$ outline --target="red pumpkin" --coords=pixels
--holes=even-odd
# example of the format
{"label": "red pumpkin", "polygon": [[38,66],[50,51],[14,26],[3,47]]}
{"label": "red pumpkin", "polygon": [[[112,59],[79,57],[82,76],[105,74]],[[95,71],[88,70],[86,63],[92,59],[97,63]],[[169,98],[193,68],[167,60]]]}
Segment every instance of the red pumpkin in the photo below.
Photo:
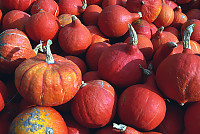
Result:
{"label": "red pumpkin", "polygon": [[156,129],[156,131],[161,132],[163,134],[183,134],[184,128],[184,113],[183,108],[182,110],[179,106],[172,104],[174,103],[167,103],[167,109],[166,114],[164,119],[161,123]]}
{"label": "red pumpkin", "polygon": [[197,117],[199,117],[200,107],[200,102],[196,102],[194,103],[193,103],[188,106],[184,115],[184,122],[185,130],[187,133],[188,134],[198,134],[200,130],[200,119]]}
{"label": "red pumpkin", "polygon": [[189,10],[185,13],[188,18],[188,20],[193,19],[198,19],[199,21],[200,17],[200,9],[191,9]]}
{"label": "red pumpkin", "polygon": [[156,19],[155,19],[153,23],[158,27],[162,27],[160,26],[166,27],[170,25],[170,23],[171,25],[174,19],[174,12],[173,8],[164,2],[164,0],[163,0],[162,7],[162,8],[159,14]]}
{"label": "red pumpkin", "polygon": [[156,25],[152,23],[150,23],[151,36],[151,39],[154,38],[158,29]]}
{"label": "red pumpkin", "polygon": [[182,28],[181,27],[188,19],[186,15],[186,14],[183,13],[181,7],[180,6],[176,8],[174,12],[174,19],[171,25],[172,26],[178,29]]}
{"label": "red pumpkin", "polygon": [[173,2],[175,1],[169,0],[165,0],[165,3],[170,6],[173,8],[171,9],[176,9],[174,8],[178,7],[177,3]]}
{"label": "red pumpkin", "polygon": [[52,14],[48,12],[46,12],[42,10],[43,11],[41,11],[37,13],[32,15],[28,20],[25,25],[25,30],[28,36],[33,40],[38,43],[41,41],[46,41],[50,39],[50,40],[54,39],[57,35],[59,28],[60,25],[58,20],[57,17]]}
{"label": "red pumpkin", "polygon": [[101,78],[98,72],[99,71],[89,71],[87,72],[83,75],[82,80],[85,82],[87,82],[91,80],[101,80]]}
{"label": "red pumpkin", "polygon": [[[197,55],[193,54],[192,50],[190,48],[190,39],[188,36],[184,41],[183,45],[184,47],[183,53],[176,54],[168,56],[166,59],[161,62],[157,69],[156,74],[156,78],[157,84],[159,88],[167,97],[172,99],[176,101],[180,104],[183,105],[187,102],[199,101],[200,100],[199,87],[200,87],[199,82],[200,79],[199,74],[199,63],[200,57]],[[194,27],[194,25],[190,25],[185,32],[191,35],[192,27]]]}
{"label": "red pumpkin", "polygon": [[160,27],[154,36],[153,35],[152,42],[154,50],[155,53],[160,46],[169,42],[175,42],[175,43],[179,42],[178,38],[172,33],[170,32],[164,31],[164,27],[162,27],[164,26]]}
{"label": "red pumpkin", "polygon": [[122,0],[103,0],[102,3],[102,8],[104,8],[111,5],[118,5],[123,6],[123,4]]}
{"label": "red pumpkin", "polygon": [[30,41],[26,34],[20,30],[16,29],[10,29],[3,31],[0,35],[0,41],[2,45],[0,45],[0,56],[1,54],[0,61],[0,72],[9,74],[13,73],[17,66],[26,59],[28,59],[36,55],[36,54],[32,48]]}
{"label": "red pumpkin", "polygon": [[113,85],[119,87],[126,87],[140,82],[142,77],[142,73],[140,69],[139,70],[139,65],[140,63],[142,67],[146,68],[147,64],[145,59],[141,51],[138,49],[137,44],[138,44],[137,35],[133,28],[131,24],[129,24],[131,39],[130,43],[117,43],[113,44],[102,53],[99,59],[98,66],[98,71],[101,77],[105,80],[109,82]]}
{"label": "red pumpkin", "polygon": [[87,3],[85,3],[85,0],[84,1],[82,0],[59,0],[58,4],[60,13],[61,16],[61,14],[65,14],[76,15],[78,17],[84,12],[87,6]]}
{"label": "red pumpkin", "polygon": [[59,8],[57,3],[53,0],[36,0],[38,1],[34,2],[31,8],[31,13],[32,15],[39,12],[41,10],[43,10],[47,12],[51,13],[55,16],[58,16],[59,14]]}
{"label": "red pumpkin", "polygon": [[160,12],[162,8],[162,1],[160,0],[127,0],[125,8],[126,7],[130,12],[134,13],[135,12],[141,12],[142,14],[142,19],[143,19],[149,22],[150,23],[154,21],[160,13]]}
{"label": "red pumpkin", "polygon": [[100,6],[102,2],[102,0],[87,0],[87,4],[90,5],[99,5]]}
{"label": "red pumpkin", "polygon": [[88,48],[88,49],[86,53],[85,60],[86,58],[86,62],[88,66],[90,69],[91,70],[98,70],[98,62],[101,55],[103,51],[105,51],[108,47],[112,46],[108,43],[104,42],[98,42],[93,44]]}
{"label": "red pumpkin", "polygon": [[73,99],[71,103],[71,111],[73,116],[78,123],[86,127],[91,128],[99,128],[104,126],[111,122],[115,114],[116,110],[116,108],[117,96],[113,87],[107,82],[103,80],[92,80],[85,83],[83,83],[79,91],[75,97]]}
{"label": "red pumpkin", "polygon": [[99,14],[98,21],[98,25],[102,33],[103,32],[106,36],[111,37],[119,37],[125,34],[128,30],[128,23],[131,23],[136,20],[140,18],[141,17],[140,14],[136,13],[131,13],[125,8],[121,6],[117,5],[112,5],[103,9],[101,13]]}
{"label": "red pumpkin", "polygon": [[105,42],[109,43],[110,42],[108,38],[101,32],[98,26],[92,25],[88,25],[90,26],[86,26],[90,32],[92,37],[92,43],[90,44],[93,44],[99,42]]}
{"label": "red pumpkin", "polygon": [[76,56],[64,56],[65,58],[72,61],[73,62],[80,68],[82,75],[86,73],[87,70],[85,62],[80,58]]}
{"label": "red pumpkin", "polygon": [[100,6],[96,5],[89,5],[86,9],[82,15],[82,20],[85,25],[97,25],[98,19],[99,14],[101,13],[102,9]]}
{"label": "red pumpkin", "polygon": [[[6,101],[4,102],[8,102],[8,95],[7,86],[4,84],[5,83],[0,80],[0,93],[3,98],[4,101],[3,102]],[[0,101],[2,102],[2,100]]]}
{"label": "red pumpkin", "polygon": [[176,3],[181,4],[187,4],[193,0],[176,0]]}
{"label": "red pumpkin", "polygon": [[152,130],[158,126],[161,123],[165,116],[166,109],[166,105],[164,99],[157,94],[150,90],[146,87],[139,84],[134,85],[130,86],[129,87],[125,89],[121,95],[120,95],[118,103],[118,114],[123,123],[127,124],[128,125],[133,126],[138,129],[143,131],[147,131]]}
{"label": "red pumpkin", "polygon": [[30,17],[31,16],[27,13],[19,10],[12,10],[8,12],[4,15],[4,16],[2,20],[2,26],[3,30],[12,29],[16,28],[22,31],[25,31],[25,25],[28,20]]}
{"label": "red pumpkin", "polygon": [[[137,34],[138,42],[137,47],[138,45],[139,50],[143,53],[144,56],[147,61],[151,60],[153,55],[154,50],[153,49],[153,45],[150,39],[146,37],[147,36],[141,34]],[[129,37],[123,42],[128,43],[129,43],[130,39],[130,37]]]}
{"label": "red pumpkin", "polygon": [[68,54],[71,55],[80,55],[84,53],[91,44],[92,40],[92,37],[90,32],[85,25],[83,25],[79,19],[76,16],[72,15],[72,23],[69,24],[62,28],[61,29],[59,32],[58,38],[59,44],[63,51]]}
{"label": "red pumpkin", "polygon": [[164,31],[170,32],[174,34],[178,39],[179,40],[181,40],[180,33],[178,29],[172,26],[167,26],[169,27],[164,28]]}
{"label": "red pumpkin", "polygon": [[15,71],[15,84],[17,89],[21,96],[32,104],[34,104],[44,106],[55,106],[63,104],[67,102],[73,98],[78,91],[81,84],[82,77],[81,72],[79,68],[76,64],[71,61],[66,59],[66,58],[59,56],[55,54],[52,55],[50,51],[50,41],[48,41],[46,46],[47,50],[47,54],[37,54],[37,56],[31,58],[25,61],[21,64],[19,65]]}
{"label": "red pumpkin", "polygon": [[194,24],[193,32],[190,38],[190,39],[195,41],[199,43],[200,43],[200,28],[199,30],[200,24],[200,20],[194,19],[192,19],[187,21],[182,25],[181,29],[181,33],[182,37],[185,30],[189,25]]}
{"label": "red pumpkin", "polygon": [[36,0],[2,0],[2,3],[4,7],[8,10],[17,10],[26,11],[30,9],[32,5]]}
{"label": "red pumpkin", "polygon": [[21,134],[26,133],[43,133],[64,134],[68,134],[68,130],[65,122],[61,115],[54,109],[50,107],[41,107],[37,106],[25,110],[16,116],[14,120],[12,122],[9,129],[9,133]]}

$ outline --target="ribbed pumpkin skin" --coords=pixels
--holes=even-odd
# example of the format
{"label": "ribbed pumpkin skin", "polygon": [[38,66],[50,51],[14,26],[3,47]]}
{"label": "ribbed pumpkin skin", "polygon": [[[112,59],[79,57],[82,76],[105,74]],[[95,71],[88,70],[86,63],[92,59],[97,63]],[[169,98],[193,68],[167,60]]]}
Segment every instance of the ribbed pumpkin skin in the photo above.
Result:
{"label": "ribbed pumpkin skin", "polygon": [[68,129],[63,118],[62,117],[56,110],[50,107],[37,107],[39,106],[31,108],[30,108],[23,111],[18,115],[15,118],[12,122],[9,130],[9,134],[68,134]]}
{"label": "ribbed pumpkin skin", "polygon": [[116,106],[117,98],[114,88],[107,82],[102,80],[92,80],[85,83],[88,85],[83,86],[76,95],[71,102],[71,110],[74,117],[77,122],[86,127],[93,128],[97,128],[102,127],[109,123],[113,118],[115,114],[116,110]]}
{"label": "ribbed pumpkin skin", "polygon": [[156,81],[159,88],[166,96],[178,102],[179,103],[184,103],[188,102],[199,101],[200,99],[200,83],[199,85],[200,77],[200,67],[199,63],[200,57],[196,55],[185,53],[179,53],[181,54],[176,54],[168,56],[166,59],[161,62],[157,69],[156,74]]}
{"label": "ribbed pumpkin skin", "polygon": [[32,47],[28,38],[23,32],[17,29],[10,29],[3,31],[0,35],[0,72],[7,73],[13,73],[15,69],[20,63],[26,59],[28,59],[36,55],[32,48]]}
{"label": "ribbed pumpkin skin", "polygon": [[73,62],[55,54],[53,56],[55,63],[51,64],[48,64],[45,60],[47,55],[43,54],[38,54],[38,55],[25,61],[21,64],[17,68],[15,72],[15,84],[17,89],[21,95],[22,96],[28,101],[33,104],[44,106],[56,106],[67,102],[71,99],[72,99],[79,89],[82,79],[82,75],[80,70],[78,66],[74,63]]}

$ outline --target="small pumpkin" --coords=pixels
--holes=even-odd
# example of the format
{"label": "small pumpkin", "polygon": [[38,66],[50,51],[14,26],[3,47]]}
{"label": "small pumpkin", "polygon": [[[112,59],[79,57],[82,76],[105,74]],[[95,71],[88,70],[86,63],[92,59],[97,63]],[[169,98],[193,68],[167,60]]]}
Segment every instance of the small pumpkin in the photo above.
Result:
{"label": "small pumpkin", "polygon": [[111,122],[116,112],[117,96],[113,87],[107,82],[103,80],[92,80],[82,84],[80,89],[76,96],[72,99],[71,106],[71,111],[73,116],[77,122],[83,126],[90,128],[99,128],[104,126]]}
{"label": "small pumpkin", "polygon": [[1,54],[0,61],[0,72],[8,74],[14,73],[15,70],[18,65],[26,59],[28,59],[36,55],[36,54],[32,48],[30,41],[26,34],[20,30],[16,29],[7,29],[0,34],[0,56]]}
{"label": "small pumpkin", "polygon": [[10,126],[9,130],[9,134],[14,134],[31,133],[36,134],[40,133],[57,134],[68,134],[68,130],[65,122],[60,113],[51,107],[43,107],[37,106],[25,110],[23,111],[15,117]]}
{"label": "small pumpkin", "polygon": [[50,46],[52,42],[49,39],[46,46],[46,54],[42,54],[40,53],[33,57],[25,61],[16,68],[15,73],[15,84],[17,89],[21,96],[32,104],[34,104],[42,106],[55,106],[63,104],[67,102],[73,98],[78,91],[80,87],[82,79],[82,75],[80,70],[78,66],[74,63],[73,62],[55,54],[52,55],[50,50]]}

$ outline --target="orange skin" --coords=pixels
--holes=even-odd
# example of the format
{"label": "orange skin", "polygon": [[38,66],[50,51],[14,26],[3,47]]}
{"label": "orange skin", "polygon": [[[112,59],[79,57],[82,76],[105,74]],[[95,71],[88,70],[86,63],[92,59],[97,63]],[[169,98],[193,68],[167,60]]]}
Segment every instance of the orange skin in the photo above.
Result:
{"label": "orange skin", "polygon": [[26,59],[28,59],[36,55],[32,48],[31,44],[28,38],[25,33],[17,29],[9,29],[7,30],[6,30],[0,34],[0,42],[1,40],[0,49],[0,53],[1,57],[0,58],[0,62],[1,66],[0,67],[0,71],[3,73],[13,73],[16,68],[20,63]]}
{"label": "orange skin", "polygon": [[80,70],[78,66],[74,63],[73,62],[55,54],[53,54],[53,57],[55,62],[51,64],[47,63],[46,60],[46,55],[44,54],[38,54],[38,55],[34,57],[27,60],[18,66],[15,72],[15,84],[17,89],[22,96],[28,101],[33,104],[45,106],[55,106],[60,105],[67,102],[72,99],[79,89],[82,79],[82,75]]}
{"label": "orange skin", "polygon": [[68,134],[68,129],[64,120],[60,114],[54,109],[50,107],[41,107],[37,106],[25,110],[16,116],[14,120],[12,122],[10,126],[9,133],[22,134],[28,133],[37,134],[43,134],[48,132],[50,134]]}

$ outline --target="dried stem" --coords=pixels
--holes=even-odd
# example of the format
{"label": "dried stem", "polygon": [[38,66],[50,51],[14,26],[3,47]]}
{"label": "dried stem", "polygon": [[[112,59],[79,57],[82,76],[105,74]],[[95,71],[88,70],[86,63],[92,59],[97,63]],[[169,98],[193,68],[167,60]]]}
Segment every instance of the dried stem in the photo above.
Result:
{"label": "dried stem", "polygon": [[133,27],[129,22],[128,24],[130,37],[130,44],[135,45],[139,44],[138,43],[137,33],[136,32]]}
{"label": "dried stem", "polygon": [[50,44],[51,46],[52,42],[51,40],[48,40],[46,46],[46,62],[49,64],[53,64],[54,62],[53,56],[50,49]]}
{"label": "dried stem", "polygon": [[190,42],[190,38],[193,31],[193,29],[195,25],[196,24],[192,24],[188,26],[185,30],[183,36],[183,40],[182,38],[183,42],[183,49],[187,49],[185,48],[191,49]]}

